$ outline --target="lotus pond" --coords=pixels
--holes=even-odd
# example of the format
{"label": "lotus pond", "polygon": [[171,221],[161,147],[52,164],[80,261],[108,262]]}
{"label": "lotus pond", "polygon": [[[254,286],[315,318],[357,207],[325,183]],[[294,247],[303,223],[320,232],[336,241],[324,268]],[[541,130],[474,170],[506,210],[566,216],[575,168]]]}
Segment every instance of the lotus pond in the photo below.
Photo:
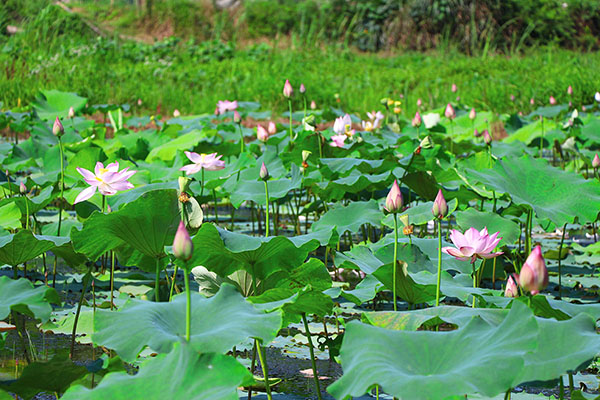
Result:
{"label": "lotus pond", "polygon": [[220,100],[214,113],[184,116],[137,115],[129,105],[93,105],[74,93],[44,90],[33,104],[0,112],[0,228],[0,399],[367,399],[600,399],[598,374],[600,299],[596,267],[600,265],[598,222],[600,207],[600,93],[586,104],[558,104],[554,98],[530,114],[501,115],[475,109],[459,101],[406,117],[397,99],[384,99],[362,115],[347,115],[340,109],[317,109],[305,87],[285,82],[282,95],[290,111],[278,118],[254,102]]}

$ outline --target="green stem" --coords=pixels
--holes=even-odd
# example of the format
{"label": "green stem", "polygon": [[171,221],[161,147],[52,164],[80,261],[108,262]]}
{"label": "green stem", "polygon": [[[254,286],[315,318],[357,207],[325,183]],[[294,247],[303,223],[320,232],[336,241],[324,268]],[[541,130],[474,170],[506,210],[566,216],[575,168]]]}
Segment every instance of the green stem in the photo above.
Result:
{"label": "green stem", "polygon": [[[471,263],[472,267],[473,283],[473,288],[476,288],[477,286],[477,276],[475,267],[474,262]],[[476,306],[476,301],[475,296],[473,293],[472,308],[475,308]]]}
{"label": "green stem", "polygon": [[526,246],[525,250],[526,256],[527,254],[528,256],[531,251],[531,242],[532,220],[532,210],[530,209],[529,208],[528,213],[526,227],[526,241],[525,246]]}
{"label": "green stem", "polygon": [[[187,268],[184,268],[184,278],[186,294],[187,299],[186,308],[186,339],[189,343],[191,335],[191,294],[189,280],[189,273],[187,272]],[[173,277],[173,282],[175,279]]]}
{"label": "green stem", "polygon": [[201,190],[200,197],[204,196],[203,195],[205,179],[205,172],[203,167],[201,170]]}
{"label": "green stem", "polygon": [[573,393],[574,389],[574,383],[573,374],[572,372],[568,372],[569,386],[569,390],[571,394]]}
{"label": "green stem", "polygon": [[394,311],[397,311],[396,285],[397,267],[397,262],[398,240],[398,226],[397,213],[394,213],[394,235],[395,233],[394,247],[393,270],[392,269],[393,279],[393,307]]}
{"label": "green stem", "polygon": [[504,399],[505,400],[510,400],[511,398],[511,389],[509,388],[505,394]]}
{"label": "green stem", "polygon": [[289,124],[290,138],[290,142],[294,141],[293,140],[293,136],[292,121],[292,104],[291,99],[288,99],[289,113]]}
{"label": "green stem", "polygon": [[562,276],[561,271],[562,251],[563,245],[566,232],[566,228],[567,224],[566,223],[563,225],[563,229],[560,243],[559,247],[558,258],[558,267],[559,289],[559,299],[562,298]]}
{"label": "green stem", "polygon": [[306,95],[303,95],[304,112],[304,118],[306,118],[307,110],[307,102]]}
{"label": "green stem", "polygon": [[218,206],[217,201],[216,190],[214,189],[211,191],[213,192],[214,204],[215,222],[217,224],[219,223],[218,218]]}
{"label": "green stem", "polygon": [[24,194],[25,199],[26,211],[26,224],[25,229],[28,230],[29,228],[29,215],[28,200],[27,196]]}
{"label": "green stem", "polygon": [[302,317],[305,329],[306,336],[308,340],[312,366],[313,372],[313,376],[316,388],[318,399],[321,400],[322,398],[320,388],[319,381],[314,352],[313,344],[306,315],[305,313],[302,313]]}
{"label": "green stem", "polygon": [[240,134],[240,142],[241,144],[240,153],[244,153],[245,151],[245,144],[244,139],[243,132],[241,124],[238,124],[238,126]]}
{"label": "green stem", "polygon": [[265,225],[265,237],[268,237],[269,235],[269,199],[268,184],[266,180],[264,182],[265,187],[266,203]]}
{"label": "green stem", "polygon": [[171,284],[170,292],[169,297],[169,302],[171,301],[175,284],[175,280],[177,275],[178,270],[178,266],[176,265],[175,265],[173,277]]}
{"label": "green stem", "polygon": [[88,281],[93,278],[88,270],[89,278],[85,275],[82,281],[83,284],[81,296],[79,300],[74,321],[72,332],[71,344],[70,349],[70,358],[73,358],[77,326],[79,318],[82,305],[87,287]]}
{"label": "green stem", "polygon": [[[256,339],[255,341],[252,350],[252,354],[250,372],[253,376],[254,374],[255,366],[256,362],[257,348],[256,349],[257,343]],[[248,393],[248,400],[251,400],[252,394],[252,390],[253,389],[249,388]]]}
{"label": "green stem", "polygon": [[559,400],[563,400],[565,397],[565,395],[563,378],[561,375],[559,382]]}
{"label": "green stem", "polygon": [[439,306],[440,300],[440,288],[441,283],[442,261],[442,250],[441,252],[442,244],[442,238],[441,219],[438,219],[438,262],[437,279],[436,302],[436,307]]}
{"label": "green stem", "polygon": [[114,281],[115,261],[115,255],[114,251],[111,251],[111,264],[110,283],[110,287],[111,295],[110,300],[111,302],[110,307],[112,311],[114,307]]}
{"label": "green stem", "polygon": [[263,350],[262,346],[258,340],[259,339],[255,339],[255,341],[263,373],[263,376],[265,380],[265,386],[268,400],[272,400],[272,396],[269,382],[268,371],[268,367],[266,363],[266,357],[264,353],[263,355]]}
{"label": "green stem", "polygon": [[156,259],[156,266],[155,285],[155,300],[157,303],[160,302],[159,288],[160,282],[160,271],[159,264],[160,262],[158,256]]}
{"label": "green stem", "polygon": [[62,141],[60,137],[58,139],[59,144],[60,160],[61,176],[61,180],[60,185],[61,193],[59,201],[59,219],[58,223],[57,236],[60,236],[62,221],[62,215],[64,199],[64,158]]}

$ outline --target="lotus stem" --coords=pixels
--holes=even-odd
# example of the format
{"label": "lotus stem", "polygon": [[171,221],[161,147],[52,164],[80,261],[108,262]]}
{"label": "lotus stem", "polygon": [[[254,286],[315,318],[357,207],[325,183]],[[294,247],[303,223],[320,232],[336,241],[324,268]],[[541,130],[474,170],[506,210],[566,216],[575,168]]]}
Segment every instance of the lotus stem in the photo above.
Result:
{"label": "lotus stem", "polygon": [[318,375],[314,353],[314,348],[308,323],[305,313],[302,313],[302,317],[305,329],[305,333],[309,344],[309,351],[310,353],[313,372],[313,377],[315,384],[318,399],[321,400],[322,398],[320,388]]}
{"label": "lotus stem", "polygon": [[184,269],[184,278],[186,294],[187,301],[186,306],[186,340],[190,343],[191,331],[191,294],[189,280],[189,274],[186,267]]}
{"label": "lotus stem", "polygon": [[60,185],[61,193],[59,201],[59,218],[58,223],[57,236],[60,236],[61,231],[62,219],[62,215],[64,199],[64,161],[63,146],[61,138],[59,136],[58,140],[60,156],[60,160],[61,178]]}
{"label": "lotus stem", "polygon": [[179,266],[175,265],[173,277],[171,284],[170,292],[169,297],[169,303],[171,300],[173,295],[173,291],[175,286],[175,282],[178,271],[178,267]]}
{"label": "lotus stem", "polygon": [[527,254],[528,255],[531,251],[531,233],[532,229],[531,225],[533,224],[532,219],[532,211],[530,208],[528,211],[526,226],[525,229],[526,229],[525,254]]}
{"label": "lotus stem", "polygon": [[[73,325],[71,342],[69,358],[72,359],[74,354],[74,350],[77,328],[78,322],[81,310],[82,305],[89,280],[94,278],[91,275],[90,270],[83,278],[82,281],[83,286],[81,295],[78,304]],[[89,273],[89,279],[87,276]]]}
{"label": "lotus stem", "polygon": [[574,388],[574,383],[573,374],[572,372],[568,372],[569,386],[569,390],[572,395]]}
{"label": "lotus stem", "polygon": [[307,112],[307,101],[306,96],[307,95],[303,94],[303,98],[304,112],[304,118],[306,118]]}
{"label": "lotus stem", "polygon": [[159,288],[160,282],[160,272],[159,263],[159,259],[157,256],[156,261],[156,266],[155,285],[155,300],[157,303],[160,302]]}
{"label": "lotus stem", "polygon": [[397,311],[396,285],[397,265],[398,238],[398,224],[397,213],[394,213],[394,234],[395,238],[394,243],[394,249],[393,268],[392,272],[393,278],[393,307],[394,311]]}
{"label": "lotus stem", "polygon": [[114,308],[114,282],[115,262],[115,255],[114,251],[111,251],[111,262],[110,283],[110,289],[111,293],[110,300],[111,304],[110,305],[111,310],[115,309]]}
{"label": "lotus stem", "polygon": [[30,220],[29,214],[28,199],[26,194],[22,195],[24,196],[26,208],[26,224],[25,229],[28,230],[29,228],[29,218]]}
{"label": "lotus stem", "polygon": [[269,219],[269,199],[268,184],[266,180],[264,182],[265,187],[266,203],[265,225],[265,237],[269,237],[269,224],[270,226]]}
{"label": "lotus stem", "polygon": [[493,262],[492,282],[492,289],[495,289],[495,281],[496,263],[497,257],[494,257]]}
{"label": "lotus stem", "polygon": [[292,117],[292,103],[291,99],[288,99],[289,113],[289,124],[290,138],[290,142],[294,141],[293,140],[293,136]]}
{"label": "lotus stem", "polygon": [[565,396],[565,392],[564,387],[563,377],[561,376],[559,380],[559,400],[564,400]]}
{"label": "lotus stem", "polygon": [[439,306],[440,300],[440,288],[441,283],[442,261],[442,250],[441,252],[442,244],[442,238],[441,219],[438,219],[438,263],[437,278],[436,301],[436,307]]}
{"label": "lotus stem", "polygon": [[[256,340],[252,348],[252,354],[250,372],[253,376],[256,362]],[[252,392],[251,387],[248,392],[248,396],[247,399],[250,400],[251,400],[252,396]]]}
{"label": "lotus stem", "polygon": [[204,196],[203,195],[205,180],[205,172],[203,166],[201,169],[201,190],[200,197]]}
{"label": "lotus stem", "polygon": [[562,298],[562,279],[561,268],[562,254],[562,250],[564,242],[566,232],[566,228],[567,224],[565,223],[563,226],[562,234],[558,253],[558,268],[559,288],[558,286],[559,292],[559,299]]}
{"label": "lotus stem", "polygon": [[256,346],[258,353],[261,366],[263,372],[263,376],[265,380],[265,387],[267,395],[268,400],[272,400],[272,396],[269,382],[268,371],[268,367],[266,363],[266,358],[264,353],[263,355],[263,349],[258,339],[255,339]]}
{"label": "lotus stem", "polygon": [[[473,283],[473,288],[476,288],[477,286],[477,275],[474,262],[471,263],[472,267]],[[476,301],[475,294],[473,292],[472,308],[474,308],[477,306],[475,305]]]}
{"label": "lotus stem", "polygon": [[543,149],[544,131],[544,120],[542,116],[541,118],[541,135],[539,149],[539,158],[542,158],[543,156]]}
{"label": "lotus stem", "polygon": [[505,394],[504,399],[505,400],[510,400],[511,398],[511,388],[509,388]]}
{"label": "lotus stem", "polygon": [[218,206],[217,201],[216,190],[214,189],[211,191],[213,192],[214,204],[215,222],[217,224],[219,223],[218,218]]}

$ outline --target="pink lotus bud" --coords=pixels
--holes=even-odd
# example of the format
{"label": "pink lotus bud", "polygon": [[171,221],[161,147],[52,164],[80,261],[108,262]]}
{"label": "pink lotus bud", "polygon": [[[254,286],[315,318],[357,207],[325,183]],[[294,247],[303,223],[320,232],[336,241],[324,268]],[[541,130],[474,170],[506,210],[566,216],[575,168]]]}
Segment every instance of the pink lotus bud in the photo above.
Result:
{"label": "pink lotus bud", "polygon": [[419,112],[417,111],[412,121],[412,126],[415,127],[420,127],[420,126],[422,123],[422,119]]}
{"label": "pink lotus bud", "polygon": [[286,79],[283,90],[283,93],[284,97],[288,98],[288,99],[292,97],[293,93],[293,89],[289,81],[289,80]]}
{"label": "pink lotus bud", "polygon": [[64,128],[60,121],[58,117],[57,116],[53,125],[53,134],[56,136],[61,137],[64,133]]}
{"label": "pink lotus bud", "polygon": [[474,120],[476,117],[476,110],[473,108],[472,108],[469,113],[469,119]]}
{"label": "pink lotus bud", "polygon": [[583,104],[582,107],[581,106],[583,112],[587,111],[586,110],[586,108]]}
{"label": "pink lotus bud", "polygon": [[567,89],[567,93],[570,97],[573,93],[573,90],[571,85],[569,85]]}
{"label": "pink lotus bud", "polygon": [[596,102],[600,103],[600,92],[596,92],[594,98]]}
{"label": "pink lotus bud", "polygon": [[454,93],[458,92],[457,91],[457,86],[454,82],[451,87],[451,91]]}
{"label": "pink lotus bud", "polygon": [[176,108],[173,112],[173,117],[176,118],[180,117],[181,115],[179,110],[177,109]]}
{"label": "pink lotus bud", "polygon": [[592,166],[593,168],[597,168],[600,167],[600,158],[598,154],[599,153],[596,153],[592,161]]}
{"label": "pink lotus bud", "polygon": [[317,108],[316,102],[313,100],[312,102],[311,100],[310,107],[312,110],[316,110]]}
{"label": "pink lotus bud", "polygon": [[269,137],[269,133],[267,131],[261,124],[257,125],[257,137],[259,141],[265,142],[267,141]]}
{"label": "pink lotus bud", "polygon": [[187,261],[191,259],[193,252],[193,243],[191,239],[183,221],[180,221],[174,240],[173,245],[173,253],[177,259]]}
{"label": "pink lotus bud", "polygon": [[514,102],[515,101],[515,97],[514,94],[511,94],[510,97],[511,102]]}
{"label": "pink lotus bud", "polygon": [[142,100],[140,97],[137,101],[137,105],[140,106],[142,105]]}
{"label": "pink lotus bud", "polygon": [[550,96],[549,101],[550,105],[555,105],[556,103],[556,99],[552,96]]}
{"label": "pink lotus bud", "polygon": [[263,161],[260,170],[259,175],[260,179],[261,179],[264,181],[268,180],[269,176],[269,173],[266,166]]}
{"label": "pink lotus bud", "polygon": [[447,216],[448,212],[448,208],[447,203],[444,197],[441,189],[440,189],[434,201],[432,208],[432,212],[434,216],[435,217],[441,219]]}
{"label": "pink lotus bud", "polygon": [[75,116],[75,112],[73,107],[71,106],[68,111],[68,117],[69,119],[73,119]]}
{"label": "pink lotus bud", "polygon": [[422,100],[420,97],[417,101],[417,107],[421,107],[422,105]]}
{"label": "pink lotus bud", "polygon": [[306,89],[303,83],[301,83],[299,90],[301,94],[304,94],[306,91]]}
{"label": "pink lotus bud", "polygon": [[20,182],[19,189],[20,187],[20,192],[21,194],[25,194],[27,192],[27,188],[23,182]]}
{"label": "pink lotus bud", "polygon": [[461,99],[460,96],[457,96],[456,98],[456,102],[459,103]]}
{"label": "pink lotus bud", "polygon": [[276,124],[272,121],[270,121],[268,125],[268,131],[269,135],[273,135],[277,133],[277,129]]}
{"label": "pink lotus bud", "polygon": [[490,145],[492,141],[492,138],[488,130],[487,129],[483,131],[482,134],[484,141],[487,145]]}
{"label": "pink lotus bud", "polygon": [[481,136],[481,132],[480,134],[477,129],[474,129],[474,137],[476,137],[476,138]]}
{"label": "pink lotus bud", "polygon": [[234,123],[239,124],[242,122],[242,118],[238,111],[236,110],[234,110],[234,112],[233,119]]}
{"label": "pink lotus bud", "polygon": [[504,294],[505,297],[512,297],[510,298],[518,297],[518,287],[516,283],[516,281],[513,277],[518,275],[514,274],[510,276],[509,275],[507,282]]}
{"label": "pink lotus bud", "polygon": [[535,102],[534,98],[531,98],[530,101],[530,105],[534,105],[535,103]]}
{"label": "pink lotus bud", "polygon": [[446,118],[453,120],[455,117],[455,111],[450,103],[448,103],[445,110],[444,114]]}
{"label": "pink lotus bud", "polygon": [[399,212],[402,208],[403,204],[403,200],[402,196],[397,180],[395,180],[386,198],[385,207],[386,210],[391,213],[395,213]]}
{"label": "pink lotus bud", "polygon": [[541,248],[538,244],[533,250],[523,265],[519,277],[519,283],[522,288],[530,292],[534,295],[539,293],[542,290],[548,286],[548,274],[543,256],[542,255]]}

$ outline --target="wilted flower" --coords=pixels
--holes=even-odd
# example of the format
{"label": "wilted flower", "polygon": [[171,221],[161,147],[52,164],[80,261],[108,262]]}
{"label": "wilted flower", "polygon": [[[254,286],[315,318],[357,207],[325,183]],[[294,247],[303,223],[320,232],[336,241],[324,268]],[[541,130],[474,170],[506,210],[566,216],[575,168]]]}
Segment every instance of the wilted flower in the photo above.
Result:
{"label": "wilted flower", "polygon": [[334,122],[333,131],[338,135],[340,135],[345,133],[350,129],[352,122],[351,123],[351,118],[348,114],[344,114],[346,115],[336,118]]}
{"label": "wilted flower", "polygon": [[94,173],[83,168],[77,167],[77,171],[83,176],[85,181],[91,186],[83,190],[76,198],[74,204],[87,200],[93,196],[97,188],[101,194],[106,196],[115,194],[119,191],[127,190],[135,187],[127,180],[138,171],[130,171],[126,168],[119,172],[119,162],[111,163],[104,167],[103,163],[97,162]]}
{"label": "wilted flower", "polygon": [[492,138],[488,130],[487,129],[483,131],[482,134],[484,141],[487,145],[490,145],[492,142]]}
{"label": "wilted flower", "polygon": [[68,111],[68,117],[69,119],[73,119],[75,116],[75,111],[73,107],[71,106]]}
{"label": "wilted flower", "polygon": [[258,124],[257,127],[257,137],[259,141],[265,142],[267,141],[269,137],[269,133],[268,132],[262,125]]}
{"label": "wilted flower", "polygon": [[284,82],[283,93],[284,97],[288,98],[288,99],[292,97],[293,93],[293,89],[289,81],[289,80],[286,79],[285,84]]}
{"label": "wilted flower", "polygon": [[268,180],[269,176],[269,174],[268,170],[266,166],[263,161],[260,169],[259,174],[260,179],[264,181]]}
{"label": "wilted flower", "polygon": [[181,115],[179,110],[177,109],[176,108],[173,112],[173,117],[177,118],[181,116],[179,115]]}
{"label": "wilted flower", "polygon": [[348,135],[342,134],[339,135],[335,135],[331,137],[332,143],[331,141],[330,146],[335,147],[343,147],[344,145],[344,143]]}
{"label": "wilted flower", "polygon": [[191,259],[193,252],[193,243],[183,221],[180,221],[179,225],[174,238],[172,250],[176,258],[185,261],[187,261]]}
{"label": "wilted flower", "polygon": [[434,216],[435,217],[441,219],[447,216],[448,212],[448,208],[447,203],[444,197],[441,189],[439,189],[438,193],[434,201],[432,208],[432,212]]}
{"label": "wilted flower", "polygon": [[277,129],[276,124],[272,121],[270,121],[268,125],[267,132],[268,130],[269,135],[273,135],[277,133]]}
{"label": "wilted flower", "polygon": [[311,100],[310,107],[312,110],[316,110],[317,106],[315,101],[313,100],[312,102]]}
{"label": "wilted flower", "polygon": [[569,85],[567,89],[567,93],[570,97],[573,93],[573,90],[571,85]]}
{"label": "wilted flower", "polygon": [[519,283],[522,288],[528,291],[533,295],[537,294],[542,290],[548,286],[548,274],[543,256],[542,257],[541,246],[537,245],[532,251],[524,263],[519,276]]}
{"label": "wilted flower", "polygon": [[493,252],[501,238],[497,238],[499,231],[490,236],[488,234],[487,228],[484,228],[480,231],[472,227],[466,231],[464,235],[460,232],[453,229],[450,235],[450,239],[456,247],[443,247],[442,251],[462,261],[470,260],[472,264],[478,259],[486,259],[493,258],[504,253],[502,252]]}
{"label": "wilted flower", "polygon": [[414,118],[412,120],[412,126],[415,127],[420,127],[422,123],[422,121],[420,113],[417,111],[415,114]]}
{"label": "wilted flower", "polygon": [[553,96],[550,96],[549,101],[549,102],[551,105],[555,105],[557,101],[556,100]]}
{"label": "wilted flower", "polygon": [[396,213],[402,210],[403,204],[403,200],[402,195],[396,179],[394,182],[386,198],[385,204],[385,208],[388,212],[392,213]]}
{"label": "wilted flower", "polygon": [[306,91],[306,89],[303,83],[301,83],[299,90],[301,94],[304,94]]}
{"label": "wilted flower", "polygon": [[504,294],[505,297],[512,297],[510,298],[518,297],[518,287],[516,281],[518,278],[517,279],[513,278],[513,275],[516,277],[516,276],[517,275],[513,274],[508,277]]}
{"label": "wilted flower", "polygon": [[471,108],[470,112],[469,113],[469,119],[474,120],[476,117],[476,112],[475,108]]}
{"label": "wilted flower", "polygon": [[451,87],[451,91],[454,93],[457,92],[457,86],[454,82]]}
{"label": "wilted flower", "polygon": [[184,153],[193,164],[190,164],[180,168],[180,171],[185,171],[189,175],[194,174],[198,172],[202,169],[210,171],[222,170],[225,166],[225,162],[220,160],[222,155],[217,156],[217,153],[205,154],[200,154],[193,152],[185,151]]}
{"label": "wilted flower", "polygon": [[56,117],[56,118],[53,125],[53,129],[52,131],[55,136],[61,137],[64,133],[64,128],[58,117]]}
{"label": "wilted flower", "polygon": [[600,158],[598,154],[599,153],[596,153],[592,161],[592,166],[593,168],[597,168],[600,167]]}
{"label": "wilted flower", "polygon": [[456,116],[455,111],[450,103],[448,103],[445,109],[445,110],[444,114],[446,118],[453,120],[455,117]]}
{"label": "wilted flower", "polygon": [[233,111],[237,109],[238,105],[237,101],[220,100],[220,101],[217,102],[216,116],[217,115],[223,114],[228,111]]}

